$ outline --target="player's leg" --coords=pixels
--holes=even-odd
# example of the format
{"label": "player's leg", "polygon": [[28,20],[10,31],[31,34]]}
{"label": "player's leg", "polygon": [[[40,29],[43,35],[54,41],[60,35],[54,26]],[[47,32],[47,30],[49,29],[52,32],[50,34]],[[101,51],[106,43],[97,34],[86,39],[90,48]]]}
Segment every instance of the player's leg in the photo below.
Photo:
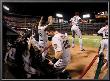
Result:
{"label": "player's leg", "polygon": [[72,34],[72,48],[74,48],[75,44],[74,43],[75,35],[75,31],[73,29]]}
{"label": "player's leg", "polygon": [[76,32],[76,34],[77,34],[79,38],[80,50],[83,51],[84,51],[83,47],[82,36],[81,30],[78,28]]}
{"label": "player's leg", "polygon": [[[98,56],[101,48],[101,42],[100,45],[98,49]],[[99,57],[97,60],[97,65],[99,61]]]}
{"label": "player's leg", "polygon": [[99,53],[100,54],[103,52],[104,48],[104,40],[101,40],[100,44],[100,48]]}
{"label": "player's leg", "polygon": [[105,41],[105,43],[106,55],[107,62],[109,60],[108,49],[108,39],[105,39],[104,43]]}
{"label": "player's leg", "polygon": [[73,49],[75,45],[74,43],[75,35],[75,29],[76,31],[75,26],[76,25],[72,26],[71,30],[72,32],[72,45]]}
{"label": "player's leg", "polygon": [[106,49],[106,57],[105,58],[107,62],[103,65],[101,72],[104,72],[108,67],[108,40],[106,39],[104,40],[103,41],[104,45],[104,49]]}
{"label": "player's leg", "polygon": [[101,42],[100,45],[98,49],[98,55],[101,48]]}
{"label": "player's leg", "polygon": [[102,72],[108,68],[108,58],[109,60],[108,55],[108,39],[106,39],[102,42],[104,42],[104,48],[106,51],[106,55],[105,60],[106,58],[107,63],[103,65]]}
{"label": "player's leg", "polygon": [[[98,55],[99,55],[103,52],[104,48],[104,43],[102,39],[100,42],[100,46],[98,51]],[[99,62],[99,58],[98,57],[97,64]]]}

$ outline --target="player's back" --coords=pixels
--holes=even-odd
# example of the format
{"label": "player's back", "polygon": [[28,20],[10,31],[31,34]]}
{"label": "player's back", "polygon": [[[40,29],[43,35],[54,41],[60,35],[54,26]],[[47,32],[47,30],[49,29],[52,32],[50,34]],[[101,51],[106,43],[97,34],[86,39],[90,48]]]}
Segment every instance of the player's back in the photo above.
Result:
{"label": "player's back", "polygon": [[108,26],[107,24],[104,28],[103,34],[103,38],[108,38]]}
{"label": "player's back", "polygon": [[99,35],[101,32],[103,34],[103,38],[108,38],[108,25],[107,25],[103,27],[98,31]]}
{"label": "player's back", "polygon": [[75,16],[69,20],[72,22],[72,25],[78,25],[79,21],[81,18],[78,16]]}
{"label": "player's back", "polygon": [[63,52],[62,60],[63,58],[67,63],[70,59],[70,43],[67,35],[66,37],[63,33],[61,37],[62,38],[62,42]]}
{"label": "player's back", "polygon": [[[56,46],[56,49],[59,50],[63,52],[61,59],[63,59],[65,61],[65,63],[68,63],[69,60],[70,60],[70,49],[69,49],[70,48],[70,44],[67,36],[65,36],[65,34],[61,34],[61,33],[57,34],[52,38],[53,44],[54,44],[54,40],[56,42],[57,40],[59,41],[57,42],[58,44],[57,45],[58,45],[58,47]],[[58,48],[58,49],[57,48]]]}
{"label": "player's back", "polygon": [[48,39],[48,37],[45,31],[44,32],[45,28],[46,27],[40,26],[42,27],[38,27],[39,39],[39,41],[47,41]]}

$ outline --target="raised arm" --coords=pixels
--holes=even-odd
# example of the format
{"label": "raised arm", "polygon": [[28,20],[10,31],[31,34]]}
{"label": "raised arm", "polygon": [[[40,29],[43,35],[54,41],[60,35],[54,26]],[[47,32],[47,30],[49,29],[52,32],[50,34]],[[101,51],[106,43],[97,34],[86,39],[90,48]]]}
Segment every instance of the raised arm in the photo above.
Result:
{"label": "raised arm", "polygon": [[42,20],[43,20],[43,16],[42,16],[39,22],[39,25],[37,26],[41,26]]}
{"label": "raised arm", "polygon": [[48,27],[50,25],[52,25],[53,21],[53,20],[52,16],[49,16],[48,19],[48,24],[43,27],[44,29]]}
{"label": "raised arm", "polygon": [[51,16],[49,16],[48,19],[49,24],[47,25],[51,25],[53,22],[53,17]]}

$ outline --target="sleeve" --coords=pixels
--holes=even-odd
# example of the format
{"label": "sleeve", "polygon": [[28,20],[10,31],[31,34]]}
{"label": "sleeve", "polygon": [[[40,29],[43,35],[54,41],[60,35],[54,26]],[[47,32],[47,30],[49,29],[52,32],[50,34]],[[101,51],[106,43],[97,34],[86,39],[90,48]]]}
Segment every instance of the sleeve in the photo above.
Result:
{"label": "sleeve", "polygon": [[49,25],[46,25],[42,28],[45,30],[48,26]]}
{"label": "sleeve", "polygon": [[38,26],[38,28],[39,30],[41,26]]}
{"label": "sleeve", "polygon": [[68,21],[72,21],[72,17],[71,19]]}
{"label": "sleeve", "polygon": [[39,44],[38,43],[35,39],[36,38],[32,38],[31,41],[32,45],[38,48],[39,48]]}
{"label": "sleeve", "polygon": [[98,35],[99,34],[103,33],[104,28],[102,28],[98,31]]}
{"label": "sleeve", "polygon": [[53,38],[52,40],[52,44],[54,48],[55,52],[60,51],[62,51],[61,41],[57,38]]}
{"label": "sleeve", "polygon": [[78,21],[79,20],[82,18],[78,17]]}

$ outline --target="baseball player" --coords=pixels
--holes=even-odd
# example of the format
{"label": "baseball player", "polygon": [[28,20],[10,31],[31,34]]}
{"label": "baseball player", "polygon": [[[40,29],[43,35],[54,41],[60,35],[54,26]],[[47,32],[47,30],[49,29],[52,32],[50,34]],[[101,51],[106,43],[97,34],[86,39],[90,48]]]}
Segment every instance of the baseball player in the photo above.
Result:
{"label": "baseball player", "polygon": [[9,59],[13,61],[15,60],[16,49],[11,46],[13,45],[8,42],[6,56],[5,54],[5,59],[4,60],[6,64]]}
{"label": "baseball player", "polygon": [[[33,74],[34,75],[38,73],[37,72],[36,69],[31,66],[30,52],[30,48],[28,43],[27,41],[23,41],[25,42],[25,47],[24,51],[22,55],[23,63],[24,70],[26,74],[26,78],[31,78]],[[29,43],[31,43],[31,39],[29,40],[30,42]],[[35,44],[35,43],[34,42],[34,44]]]}
{"label": "baseball player", "polygon": [[[39,46],[41,48],[41,51],[43,51],[45,47],[46,48],[47,47],[48,36],[44,30],[45,30],[45,28],[47,28],[48,27],[48,25],[51,25],[52,23],[51,23],[50,19],[49,20],[50,21],[48,25],[44,25],[44,24],[42,24],[43,16],[41,18],[40,22],[39,22],[39,25],[38,25],[38,34],[39,34]],[[44,60],[47,53],[47,50],[42,53],[42,56]],[[49,17],[50,18],[50,17]],[[52,17],[51,17],[52,18]]]}
{"label": "baseball player", "polygon": [[108,56],[109,58],[108,53],[108,23],[106,22],[104,27],[101,28],[98,32],[98,34],[102,34],[102,40],[100,42],[100,46],[99,53],[100,55],[102,51],[103,53],[105,48],[106,50],[106,58],[108,61]]}
{"label": "baseball player", "polygon": [[57,31],[56,31],[54,27],[49,27],[45,29],[45,30],[49,36],[52,36],[52,45],[54,48],[55,53],[55,57],[54,60],[49,62],[49,64],[53,65],[55,67],[53,68],[59,69],[63,69],[67,66],[70,61],[70,46],[69,42],[68,37],[63,34],[62,34]]}
{"label": "baseball player", "polygon": [[75,32],[77,34],[79,38],[80,48],[81,51],[84,51],[83,47],[82,38],[81,30],[79,28],[79,23],[84,21],[79,17],[79,13],[77,12],[75,12],[75,16],[70,19],[72,27],[71,26],[72,36],[72,47],[74,48],[75,45],[74,44]]}

